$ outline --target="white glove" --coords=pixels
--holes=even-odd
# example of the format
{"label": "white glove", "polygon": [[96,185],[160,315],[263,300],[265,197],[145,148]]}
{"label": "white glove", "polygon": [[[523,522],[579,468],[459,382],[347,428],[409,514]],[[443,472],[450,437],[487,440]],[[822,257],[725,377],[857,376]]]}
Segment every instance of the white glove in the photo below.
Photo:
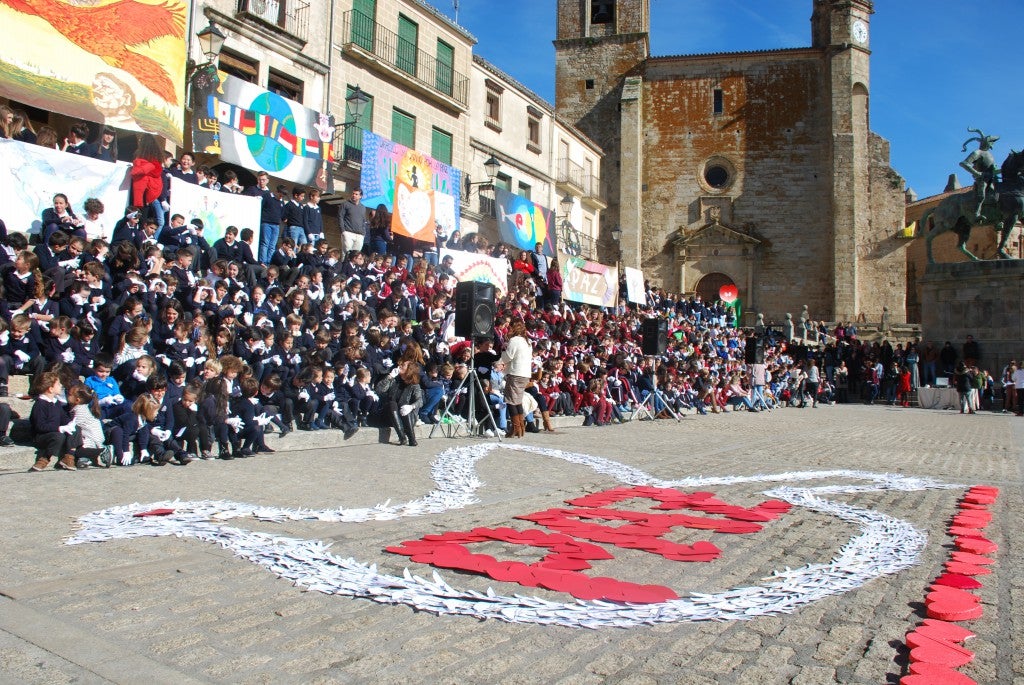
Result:
{"label": "white glove", "polygon": [[269,361],[275,365],[280,366],[283,362],[283,361],[280,355],[275,355],[271,357],[270,357],[268,361]]}
{"label": "white glove", "polygon": [[242,427],[243,423],[242,419],[239,417],[230,417],[226,419],[225,423],[231,427],[236,432],[240,431]]}
{"label": "white glove", "polygon": [[329,402],[333,401],[335,398],[335,392],[331,392],[324,395],[324,401]]}
{"label": "white glove", "polygon": [[318,234],[317,239],[318,241],[322,241],[325,240],[325,234],[322,232]]}
{"label": "white glove", "polygon": [[111,406],[116,403],[115,400],[115,396],[109,396],[99,400],[100,406]]}
{"label": "white glove", "polygon": [[290,363],[294,364],[298,364],[301,360],[301,356],[298,354],[293,354],[289,359]]}
{"label": "white glove", "polygon": [[150,458],[150,454],[148,450],[147,449],[143,449],[140,453],[140,462],[149,460]]}
{"label": "white glove", "polygon": [[169,440],[171,436],[171,431],[164,429],[159,429],[155,428],[151,430],[152,434],[157,437],[160,441],[165,442]]}
{"label": "white glove", "polygon": [[189,410],[194,412],[197,411],[198,407],[197,403],[194,402],[186,406]]}
{"label": "white glove", "polygon": [[73,434],[75,430],[75,426],[74,422],[70,422],[59,427],[59,432],[69,435]]}
{"label": "white glove", "polygon": [[132,462],[133,458],[131,450],[124,452],[119,463],[123,466],[130,466]]}
{"label": "white glove", "polygon": [[10,336],[9,331],[5,330],[0,333],[0,345],[6,346],[9,340]]}
{"label": "white glove", "polygon": [[386,368],[390,368],[393,364],[394,363],[392,359],[388,358],[384,358],[382,361],[382,365],[386,367]]}
{"label": "white glove", "polygon": [[75,358],[75,354],[71,349],[67,349],[61,353],[61,358],[65,363],[69,363],[73,362]]}
{"label": "white glove", "polygon": [[170,206],[168,202],[166,201],[161,201],[161,207],[165,213],[170,211]]}
{"label": "white glove", "polygon": [[114,396],[113,395],[114,403],[115,404],[121,404],[125,402],[125,399],[123,395],[119,394],[118,394]]}
{"label": "white glove", "polygon": [[19,349],[14,351],[14,356],[20,360],[25,363],[31,360],[31,357],[24,351]]}
{"label": "white glove", "polygon": [[167,346],[171,346],[175,344],[177,340],[173,337],[165,339],[165,343]]}
{"label": "white glove", "polygon": [[307,390],[304,389],[298,393],[298,398],[304,401],[309,401],[310,397],[310,396]]}
{"label": "white glove", "polygon": [[163,354],[159,355],[157,355],[157,359],[161,361],[161,363],[165,365],[166,366],[170,366],[171,362],[170,358]]}
{"label": "white glove", "polygon": [[401,370],[396,367],[391,370],[389,374],[390,379],[391,378],[395,378],[399,375],[400,371]]}
{"label": "white glove", "polygon": [[372,399],[372,400],[377,401],[379,400],[379,396],[373,391],[368,391],[366,395]]}
{"label": "white glove", "polygon": [[193,367],[195,363],[195,359],[192,357],[187,357],[184,359],[184,363],[187,368],[191,368]]}
{"label": "white glove", "polygon": [[255,417],[255,420],[258,425],[262,427],[267,425],[271,422],[271,418],[264,413],[263,413]]}
{"label": "white glove", "polygon": [[399,411],[402,416],[406,416],[410,414],[414,409],[415,405],[408,404],[401,406]]}

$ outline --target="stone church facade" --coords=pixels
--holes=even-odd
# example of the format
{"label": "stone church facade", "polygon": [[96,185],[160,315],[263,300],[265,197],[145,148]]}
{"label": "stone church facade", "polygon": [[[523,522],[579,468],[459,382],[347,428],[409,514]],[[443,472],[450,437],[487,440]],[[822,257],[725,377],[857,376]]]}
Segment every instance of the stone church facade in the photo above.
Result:
{"label": "stone church facade", "polygon": [[[762,311],[770,321],[808,305],[812,318],[829,320],[878,319],[884,305],[900,320],[906,304],[906,244],[897,237],[904,225],[904,182],[889,164],[889,143],[869,130],[871,0],[813,0],[811,47],[765,51],[653,57],[649,50],[649,0],[558,0],[556,51],[556,111],[605,149],[602,173],[609,199],[601,228],[606,262],[621,257],[622,265],[642,268],[647,278],[667,288],[714,298],[722,284],[735,283],[747,315]],[[623,232],[617,247],[610,236],[617,226]]]}

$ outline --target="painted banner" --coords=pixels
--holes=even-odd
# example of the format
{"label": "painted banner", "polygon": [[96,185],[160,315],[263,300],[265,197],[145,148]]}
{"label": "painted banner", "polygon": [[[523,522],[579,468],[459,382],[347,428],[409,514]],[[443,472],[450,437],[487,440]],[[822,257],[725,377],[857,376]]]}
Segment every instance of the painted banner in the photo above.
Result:
{"label": "painted banner", "polygon": [[0,0],[0,25],[4,26],[4,48],[0,60],[0,91],[6,97],[43,109],[122,129],[153,132],[180,144],[182,140],[186,60],[185,25],[189,4],[183,0],[117,0],[95,4],[75,4],[54,0]]}
{"label": "painted banner", "polygon": [[196,218],[202,220],[204,225],[203,236],[211,245],[224,236],[225,230],[230,225],[236,226],[240,233],[243,228],[252,228],[255,236],[254,245],[258,246],[260,235],[260,216],[262,203],[260,198],[213,190],[172,177],[171,182],[171,214],[183,214],[187,223]]}
{"label": "painted banner", "polygon": [[642,306],[647,306],[647,301],[644,280],[644,276],[641,270],[628,267],[624,267],[624,271],[627,290],[627,300]]}
{"label": "painted banner", "polygon": [[617,305],[618,297],[618,277],[616,268],[576,257],[563,254],[560,258],[563,282],[562,298],[567,300],[606,307],[613,307]]}
{"label": "painted banner", "polygon": [[362,169],[360,183],[363,194],[362,204],[372,209],[382,204],[392,213],[392,232],[433,243],[436,222],[448,236],[459,227],[462,174],[460,170],[369,131],[363,131]]}
{"label": "painted banner", "polygon": [[541,243],[543,254],[551,258],[556,255],[556,247],[554,225],[554,215],[552,211],[527,199],[500,188],[494,189],[497,220],[501,241],[521,250],[534,251],[536,244]]}
{"label": "painted banner", "polygon": [[332,143],[334,129],[328,116],[223,72],[198,72],[193,80],[193,101],[197,103],[192,126],[193,144],[195,151],[219,155],[223,161],[236,164],[253,171],[263,170],[275,177],[318,188],[324,193],[334,192],[330,164],[334,160]]}
{"label": "painted banner", "polygon": [[496,258],[483,254],[454,250],[440,249],[441,260],[450,255],[454,259],[451,267],[455,274],[455,278],[460,282],[471,281],[485,282],[494,285],[499,299],[507,294],[508,282],[509,261],[504,258]]}
{"label": "painted banner", "polygon": [[[123,215],[130,193],[129,164],[108,162],[0,138],[0,205],[3,219],[9,231],[37,234],[41,231],[41,215],[44,209],[52,208],[54,195],[61,192],[69,198],[73,211],[81,218],[85,218],[84,203],[87,198],[97,198],[104,204],[102,222],[111,229]],[[89,238],[111,238],[107,235],[89,234]]]}

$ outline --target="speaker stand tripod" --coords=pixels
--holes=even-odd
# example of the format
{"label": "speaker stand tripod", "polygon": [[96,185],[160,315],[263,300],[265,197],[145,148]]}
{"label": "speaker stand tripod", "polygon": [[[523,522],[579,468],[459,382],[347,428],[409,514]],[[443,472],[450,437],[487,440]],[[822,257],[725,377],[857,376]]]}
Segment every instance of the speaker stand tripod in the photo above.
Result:
{"label": "speaker stand tripod", "polygon": [[[433,437],[435,431],[441,426],[442,434],[449,438],[456,438],[462,428],[466,428],[467,437],[480,437],[477,432],[485,429],[488,421],[500,443],[503,437],[498,427],[483,387],[475,368],[470,370],[457,387],[441,413],[439,422],[433,425],[427,439]],[[463,389],[468,391],[468,420],[464,420],[460,414],[453,414],[451,410]],[[484,404],[488,415],[481,421],[476,420],[476,406],[477,390],[484,400]]]}
{"label": "speaker stand tripod", "polygon": [[[656,419],[657,414],[661,411],[667,411],[677,422],[681,422],[681,418],[677,412],[673,410],[658,388],[656,374],[653,370],[653,365],[652,363],[651,384],[653,391],[633,410],[630,420],[648,418],[652,420]],[[659,412],[656,409],[655,399],[661,402],[662,408]]]}

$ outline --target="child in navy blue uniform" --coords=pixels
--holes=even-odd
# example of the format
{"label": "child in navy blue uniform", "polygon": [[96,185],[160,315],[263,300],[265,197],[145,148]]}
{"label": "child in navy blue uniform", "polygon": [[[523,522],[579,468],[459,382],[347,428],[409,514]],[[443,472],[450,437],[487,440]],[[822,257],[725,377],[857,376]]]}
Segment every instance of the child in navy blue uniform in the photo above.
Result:
{"label": "child in navy blue uniform", "polygon": [[37,446],[37,458],[30,470],[36,472],[46,469],[53,457],[58,456],[57,470],[77,471],[73,450],[76,448],[75,440],[77,433],[73,420],[62,397],[63,385],[57,372],[49,371],[39,375],[36,386],[39,392],[30,415],[30,422]]}

